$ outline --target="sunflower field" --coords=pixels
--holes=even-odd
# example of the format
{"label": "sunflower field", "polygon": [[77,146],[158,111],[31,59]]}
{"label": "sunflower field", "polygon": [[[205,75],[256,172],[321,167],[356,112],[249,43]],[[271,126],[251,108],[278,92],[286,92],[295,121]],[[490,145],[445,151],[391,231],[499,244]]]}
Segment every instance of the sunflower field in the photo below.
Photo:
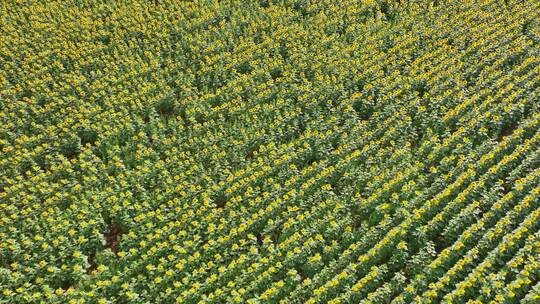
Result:
{"label": "sunflower field", "polygon": [[8,0],[0,1],[0,303],[248,303],[408,304],[413,303],[540,303],[540,0],[100,0]]}

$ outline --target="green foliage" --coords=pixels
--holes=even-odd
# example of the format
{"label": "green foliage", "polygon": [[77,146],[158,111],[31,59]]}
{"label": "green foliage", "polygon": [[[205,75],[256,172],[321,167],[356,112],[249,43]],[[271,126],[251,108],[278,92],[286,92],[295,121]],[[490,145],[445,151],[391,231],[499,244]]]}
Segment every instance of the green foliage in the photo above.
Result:
{"label": "green foliage", "polygon": [[0,7],[0,156],[0,303],[512,303],[538,303],[540,271],[540,109],[538,1],[415,1],[360,0],[332,1],[276,0],[260,1],[29,1],[8,1]]}

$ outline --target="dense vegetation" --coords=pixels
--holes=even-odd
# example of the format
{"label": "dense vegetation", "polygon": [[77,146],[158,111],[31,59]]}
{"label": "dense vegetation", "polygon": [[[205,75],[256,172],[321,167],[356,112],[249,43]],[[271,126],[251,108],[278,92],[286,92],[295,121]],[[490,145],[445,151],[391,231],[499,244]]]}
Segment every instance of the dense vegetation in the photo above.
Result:
{"label": "dense vegetation", "polygon": [[64,1],[20,0],[0,3],[0,303],[540,303],[540,2],[506,0],[421,1],[357,0],[163,1],[121,0]]}

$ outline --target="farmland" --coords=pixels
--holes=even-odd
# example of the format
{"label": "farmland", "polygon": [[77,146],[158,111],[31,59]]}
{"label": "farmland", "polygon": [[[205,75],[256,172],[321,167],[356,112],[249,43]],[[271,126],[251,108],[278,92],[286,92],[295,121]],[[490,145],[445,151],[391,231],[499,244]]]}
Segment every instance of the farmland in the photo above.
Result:
{"label": "farmland", "polygon": [[540,0],[389,1],[385,0],[260,0],[184,1],[100,0],[78,1],[17,0],[0,2],[0,303],[393,303],[540,303]]}

